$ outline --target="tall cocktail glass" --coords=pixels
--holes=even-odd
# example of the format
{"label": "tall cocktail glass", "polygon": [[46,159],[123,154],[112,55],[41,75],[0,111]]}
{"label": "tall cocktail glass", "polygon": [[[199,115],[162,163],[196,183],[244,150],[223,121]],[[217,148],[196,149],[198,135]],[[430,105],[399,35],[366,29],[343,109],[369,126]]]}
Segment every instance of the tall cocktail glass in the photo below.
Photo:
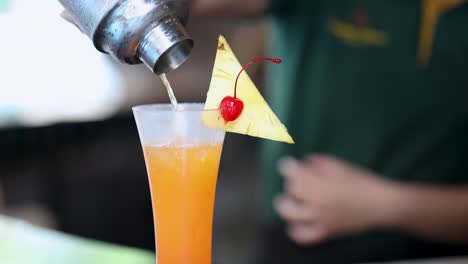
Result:
{"label": "tall cocktail glass", "polygon": [[[138,106],[133,109],[144,153],[150,186],[155,229],[157,264],[211,264],[212,244],[212,229],[214,202],[218,170],[224,138],[224,131],[208,128],[203,125],[202,118],[211,115],[210,111],[203,110],[204,104],[180,104],[180,110],[174,111],[172,105],[154,105]],[[213,111],[213,117],[217,114]]]}

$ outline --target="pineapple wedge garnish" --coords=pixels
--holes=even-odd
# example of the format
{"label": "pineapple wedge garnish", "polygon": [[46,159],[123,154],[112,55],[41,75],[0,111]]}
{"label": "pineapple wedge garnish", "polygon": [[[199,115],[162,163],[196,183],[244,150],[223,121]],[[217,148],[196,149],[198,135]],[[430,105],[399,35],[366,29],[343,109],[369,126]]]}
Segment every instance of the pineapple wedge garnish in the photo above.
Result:
{"label": "pineapple wedge garnish", "polygon": [[[226,123],[222,117],[219,111],[208,111],[204,114],[203,121],[206,127],[222,129],[228,132],[243,134],[292,144],[295,143],[285,127],[273,112],[252,81],[246,72],[242,72],[237,88],[237,97],[243,101],[244,105],[244,109],[242,113],[236,120]],[[214,68],[205,106],[206,110],[218,109],[223,98],[234,95],[234,89],[236,78],[242,67],[226,40],[223,36],[220,35]]]}

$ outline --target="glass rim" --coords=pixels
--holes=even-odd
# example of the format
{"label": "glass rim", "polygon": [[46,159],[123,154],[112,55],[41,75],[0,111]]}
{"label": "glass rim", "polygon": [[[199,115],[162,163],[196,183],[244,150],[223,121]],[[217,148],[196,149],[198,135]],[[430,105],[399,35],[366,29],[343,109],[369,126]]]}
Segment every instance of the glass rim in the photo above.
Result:
{"label": "glass rim", "polygon": [[220,111],[217,109],[204,109],[205,105],[205,103],[181,103],[177,104],[182,108],[178,110],[174,110],[173,105],[169,103],[163,103],[161,104],[150,104],[138,105],[131,108],[135,112],[158,113],[182,113],[199,112],[197,113],[204,112],[209,112]]}

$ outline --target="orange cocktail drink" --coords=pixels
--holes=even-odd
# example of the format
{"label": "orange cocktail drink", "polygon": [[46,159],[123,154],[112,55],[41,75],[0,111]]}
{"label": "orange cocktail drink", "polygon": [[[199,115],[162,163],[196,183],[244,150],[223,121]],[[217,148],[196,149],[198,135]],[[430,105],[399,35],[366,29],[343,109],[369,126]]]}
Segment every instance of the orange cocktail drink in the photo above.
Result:
{"label": "orange cocktail drink", "polygon": [[209,144],[188,146],[174,144],[167,146],[145,146],[145,157],[148,170],[153,206],[155,210],[154,219],[157,228],[156,233],[158,264],[182,263],[207,264],[211,263],[211,247],[213,211],[216,181],[222,146],[218,144],[210,145]]}
{"label": "orange cocktail drink", "polygon": [[134,107],[135,115],[144,152],[151,192],[156,238],[156,255],[158,264],[211,264],[212,233],[213,211],[218,170],[224,136],[224,131],[206,128],[202,123],[202,116],[208,112],[202,110],[204,105],[193,104],[181,105],[182,111],[172,111],[169,105]]}

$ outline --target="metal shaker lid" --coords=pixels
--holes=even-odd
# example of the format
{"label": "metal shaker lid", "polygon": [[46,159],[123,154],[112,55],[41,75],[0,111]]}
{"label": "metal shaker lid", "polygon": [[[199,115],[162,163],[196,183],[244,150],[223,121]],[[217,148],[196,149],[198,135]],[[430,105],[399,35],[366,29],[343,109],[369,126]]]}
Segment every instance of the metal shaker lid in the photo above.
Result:
{"label": "metal shaker lid", "polygon": [[159,24],[149,31],[146,34],[139,45],[137,55],[142,62],[156,74],[161,74],[169,72],[177,68],[187,60],[194,45],[194,41],[190,37],[185,28],[181,23],[177,17],[168,17],[160,22]]}

